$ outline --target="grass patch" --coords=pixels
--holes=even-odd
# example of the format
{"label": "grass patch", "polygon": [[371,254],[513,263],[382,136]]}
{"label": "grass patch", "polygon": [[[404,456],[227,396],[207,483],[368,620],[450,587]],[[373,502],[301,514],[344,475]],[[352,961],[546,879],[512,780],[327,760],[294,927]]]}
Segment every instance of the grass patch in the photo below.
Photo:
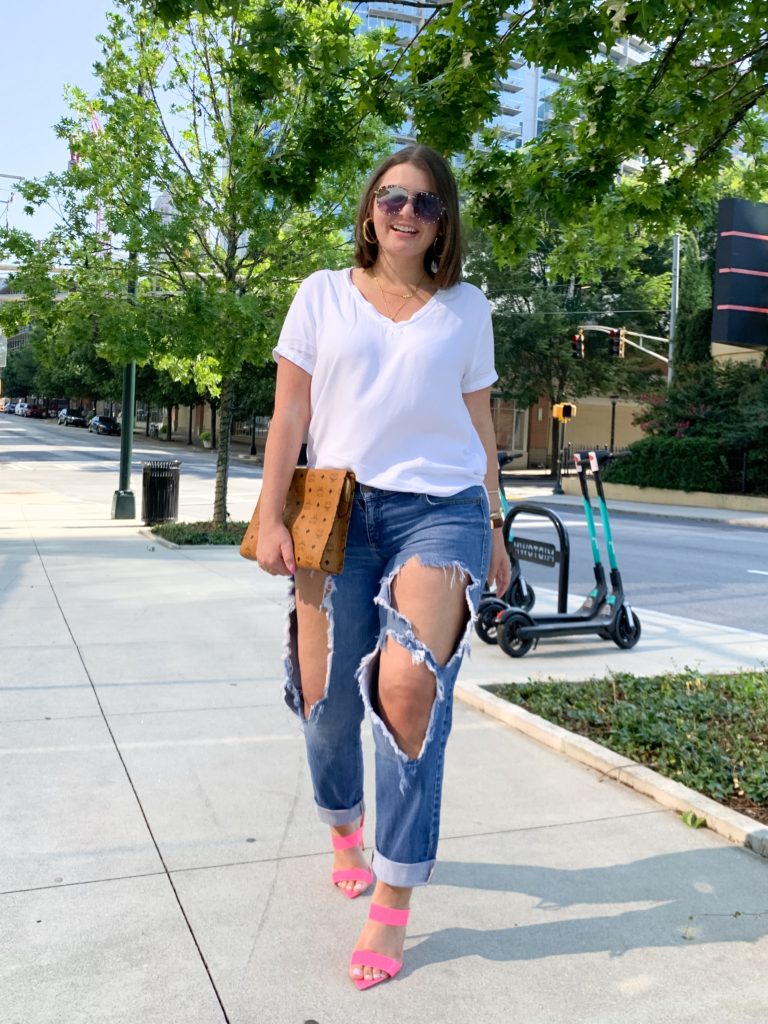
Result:
{"label": "grass patch", "polygon": [[153,533],[173,543],[181,545],[239,545],[243,538],[248,523],[239,521],[230,522],[220,525],[209,521],[182,523],[177,522],[158,524],[150,528]]}
{"label": "grass patch", "polygon": [[732,674],[699,675],[691,671],[649,678],[624,674],[583,683],[534,683],[494,687],[494,693],[556,724],[590,738],[763,823],[768,824],[768,673],[757,671]]}

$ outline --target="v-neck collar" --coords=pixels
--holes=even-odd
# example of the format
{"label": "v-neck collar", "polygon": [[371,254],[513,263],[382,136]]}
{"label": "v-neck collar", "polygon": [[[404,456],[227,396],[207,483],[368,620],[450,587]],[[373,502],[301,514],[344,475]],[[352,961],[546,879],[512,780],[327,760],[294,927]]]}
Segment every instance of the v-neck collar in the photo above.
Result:
{"label": "v-neck collar", "polygon": [[355,297],[355,300],[373,316],[393,328],[400,328],[411,324],[420,318],[432,308],[442,289],[438,289],[423,306],[418,309],[407,320],[396,321],[380,312],[363,294],[352,278],[353,268],[349,268],[345,273],[345,278]]}

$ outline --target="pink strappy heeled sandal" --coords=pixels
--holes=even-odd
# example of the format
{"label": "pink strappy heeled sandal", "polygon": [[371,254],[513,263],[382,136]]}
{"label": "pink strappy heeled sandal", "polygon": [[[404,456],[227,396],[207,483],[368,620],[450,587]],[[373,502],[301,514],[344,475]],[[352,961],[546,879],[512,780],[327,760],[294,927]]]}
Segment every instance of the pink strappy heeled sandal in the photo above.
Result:
{"label": "pink strappy heeled sandal", "polygon": [[[349,964],[377,968],[386,972],[388,976],[375,979],[353,978],[355,984],[360,991],[393,978],[401,969],[404,963],[374,951],[365,949],[354,951]],[[410,911],[406,909],[396,909],[383,906],[371,902],[368,915],[369,919],[386,925],[405,927],[408,921]]]}
{"label": "pink strappy heeled sandal", "polygon": [[[338,882],[349,881],[360,881],[365,883],[365,887],[361,890],[341,888],[341,891],[347,899],[353,899],[363,894],[369,888],[373,881],[373,873],[371,869],[355,868],[349,868],[332,871],[332,883],[338,887]],[[332,835],[332,845],[334,850],[345,850],[358,846],[364,850],[363,837],[364,816],[359,828],[349,835],[345,836]]]}

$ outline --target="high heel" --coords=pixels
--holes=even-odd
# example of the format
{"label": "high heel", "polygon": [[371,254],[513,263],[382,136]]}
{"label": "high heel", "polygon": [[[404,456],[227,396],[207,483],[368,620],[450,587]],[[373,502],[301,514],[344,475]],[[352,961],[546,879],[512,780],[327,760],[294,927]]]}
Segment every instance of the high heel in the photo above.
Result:
{"label": "high heel", "polygon": [[[353,978],[355,984],[360,991],[393,978],[402,968],[403,962],[366,949],[355,951],[352,955],[350,965],[357,965],[380,969],[387,972],[387,976],[369,979],[359,978]],[[390,908],[379,904],[370,903],[368,919],[387,925],[405,927],[408,921],[410,910]]]}
{"label": "high heel", "polygon": [[[373,881],[373,872],[369,869],[357,868],[338,869],[332,872],[332,882],[338,889],[338,883],[345,881],[358,881],[365,882],[365,887],[361,890],[342,888],[340,890],[346,898],[353,899],[363,894],[369,888]],[[361,850],[364,849],[363,840],[363,830],[364,818],[361,818],[361,823],[358,829],[349,835],[345,836],[332,835],[332,845],[335,850],[344,850],[359,846]]]}

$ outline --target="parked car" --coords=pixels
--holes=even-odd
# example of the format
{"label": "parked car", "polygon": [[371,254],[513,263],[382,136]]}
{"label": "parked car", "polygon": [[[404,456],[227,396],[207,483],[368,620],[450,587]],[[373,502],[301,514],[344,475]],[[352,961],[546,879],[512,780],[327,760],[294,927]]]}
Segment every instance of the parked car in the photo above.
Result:
{"label": "parked car", "polygon": [[59,424],[67,426],[87,427],[87,421],[81,409],[63,409],[59,412],[58,419]]}
{"label": "parked car", "polygon": [[120,424],[112,417],[108,416],[97,416],[92,417],[88,426],[89,431],[99,434],[103,434],[119,436],[121,432]]}
{"label": "parked car", "polygon": [[20,416],[25,416],[27,408],[27,402],[17,402],[15,408],[15,415]]}
{"label": "parked car", "polygon": [[8,414],[15,414],[16,402],[7,402],[5,408],[5,412]]}
{"label": "parked car", "polygon": [[47,418],[47,412],[44,406],[36,405],[27,405],[26,414],[28,417],[37,418]]}

